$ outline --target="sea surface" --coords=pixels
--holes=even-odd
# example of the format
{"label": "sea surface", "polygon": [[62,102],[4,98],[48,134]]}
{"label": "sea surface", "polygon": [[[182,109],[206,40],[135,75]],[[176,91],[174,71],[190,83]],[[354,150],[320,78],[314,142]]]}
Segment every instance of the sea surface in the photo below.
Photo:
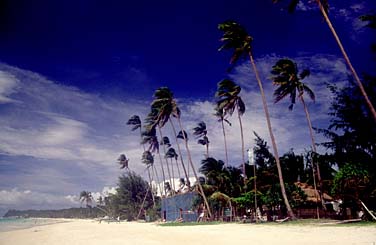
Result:
{"label": "sea surface", "polygon": [[21,229],[25,229],[34,227],[39,226],[51,224],[65,222],[65,221],[55,219],[41,218],[0,218],[0,232],[15,230]]}

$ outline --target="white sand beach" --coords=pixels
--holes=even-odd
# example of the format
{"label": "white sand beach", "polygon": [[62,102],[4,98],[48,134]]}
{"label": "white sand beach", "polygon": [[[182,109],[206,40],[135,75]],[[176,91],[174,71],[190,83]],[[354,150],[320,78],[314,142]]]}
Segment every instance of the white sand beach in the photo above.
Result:
{"label": "white sand beach", "polygon": [[335,226],[318,226],[306,225],[302,226],[294,225],[276,225],[230,224],[192,226],[164,227],[151,223],[121,222],[123,223],[110,223],[102,222],[100,225],[97,221],[83,220],[71,220],[70,222],[60,223],[34,227],[28,229],[0,232],[0,245],[19,245],[23,244],[34,245],[60,245],[67,244],[71,245],[82,244],[98,245],[109,244],[113,245],[122,244],[135,244],[139,245],[150,244],[253,244],[290,244],[347,244],[372,245],[376,244],[376,226],[345,226],[341,227]]}

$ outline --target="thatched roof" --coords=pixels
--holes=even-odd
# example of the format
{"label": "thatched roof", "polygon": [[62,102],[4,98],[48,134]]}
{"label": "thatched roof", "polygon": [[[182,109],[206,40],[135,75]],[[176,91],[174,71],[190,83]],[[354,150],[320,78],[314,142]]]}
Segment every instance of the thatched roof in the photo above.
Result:
{"label": "thatched roof", "polygon": [[[311,186],[306,183],[296,182],[295,185],[301,188],[307,196],[307,201],[316,203],[321,201],[319,194],[317,190],[315,191],[313,186]],[[323,197],[324,201],[331,201],[334,199],[326,193],[323,193]]]}

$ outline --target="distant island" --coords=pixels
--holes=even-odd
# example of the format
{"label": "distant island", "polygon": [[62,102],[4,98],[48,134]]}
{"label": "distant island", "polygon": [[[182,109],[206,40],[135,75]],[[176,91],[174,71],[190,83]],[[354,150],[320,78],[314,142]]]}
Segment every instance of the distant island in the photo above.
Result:
{"label": "distant island", "polygon": [[6,212],[3,217],[13,217],[36,218],[91,218],[102,217],[106,214],[103,211],[95,207],[91,208],[73,208],[54,210],[19,210],[11,209]]}

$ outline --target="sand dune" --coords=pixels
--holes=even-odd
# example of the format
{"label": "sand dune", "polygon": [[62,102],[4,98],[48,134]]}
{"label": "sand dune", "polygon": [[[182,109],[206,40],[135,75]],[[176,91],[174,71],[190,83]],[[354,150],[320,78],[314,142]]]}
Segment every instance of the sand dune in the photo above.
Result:
{"label": "sand dune", "polygon": [[139,245],[150,244],[229,244],[287,244],[343,244],[376,245],[376,226],[364,226],[358,227],[318,226],[276,225],[232,224],[198,226],[162,227],[152,223],[137,223],[133,222],[113,223],[99,223],[94,221],[84,220],[74,220],[74,221],[35,227],[27,229],[4,232],[0,232],[0,245],[17,245],[21,244],[34,245],[58,245],[67,244],[71,245],[82,244],[98,245],[109,244],[113,245],[122,244],[135,244]]}

